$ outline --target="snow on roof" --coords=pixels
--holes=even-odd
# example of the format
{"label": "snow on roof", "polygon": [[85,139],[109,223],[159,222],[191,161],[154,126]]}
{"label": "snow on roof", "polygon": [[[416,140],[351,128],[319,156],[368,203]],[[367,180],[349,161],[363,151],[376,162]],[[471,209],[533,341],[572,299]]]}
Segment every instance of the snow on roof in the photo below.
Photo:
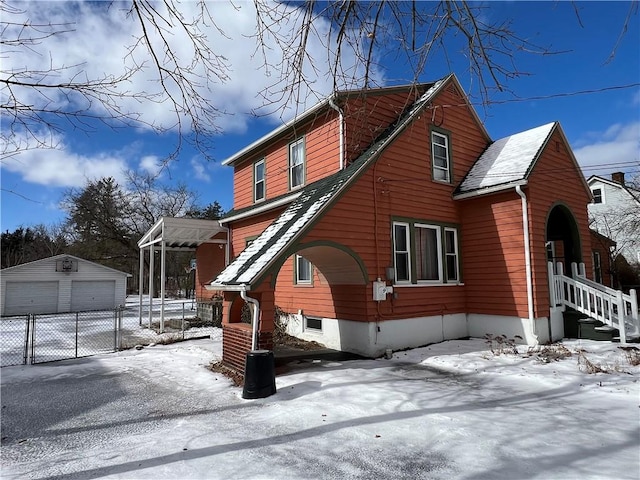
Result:
{"label": "snow on roof", "polygon": [[548,124],[506,137],[496,141],[490,145],[475,163],[457,189],[455,195],[460,195],[502,185],[507,185],[526,179],[541,150],[557,123],[553,122]]}
{"label": "snow on roof", "polygon": [[214,289],[223,288],[233,285],[251,285],[262,277],[268,269],[286,249],[337,195],[335,195],[347,185],[390,144],[432,99],[440,89],[453,76],[449,76],[436,82],[392,125],[375,140],[363,154],[348,167],[306,187],[298,198],[215,279],[210,285]]}

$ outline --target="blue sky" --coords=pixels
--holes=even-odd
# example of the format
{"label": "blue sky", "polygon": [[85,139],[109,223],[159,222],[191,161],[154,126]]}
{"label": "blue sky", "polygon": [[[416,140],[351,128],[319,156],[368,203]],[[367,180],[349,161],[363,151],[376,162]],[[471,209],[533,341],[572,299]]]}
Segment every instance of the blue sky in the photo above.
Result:
{"label": "blue sky", "polygon": [[[512,94],[492,95],[492,105],[476,107],[492,138],[496,139],[556,120],[560,122],[586,176],[594,174],[606,175],[619,170],[631,177],[640,173],[640,15],[634,15],[621,42],[615,47],[631,3],[623,2],[487,2],[484,15],[489,19],[512,20],[511,29],[536,44],[567,53],[552,55],[513,54],[519,70],[530,74],[509,81],[508,85],[521,101],[515,101]],[[158,135],[142,129],[114,130],[101,128],[91,134],[70,129],[56,135],[58,150],[33,150],[1,160],[1,230],[12,231],[17,227],[60,222],[65,216],[59,205],[62,192],[69,187],[80,187],[90,178],[112,176],[122,181],[124,168],[155,172],[161,159],[170,152],[175,140],[172,134]],[[199,202],[204,205],[217,200],[226,210],[232,207],[232,168],[220,166],[221,161],[282,123],[280,115],[256,118],[247,113],[259,106],[258,92],[270,81],[251,58],[255,46],[245,33],[251,28],[251,4],[235,1],[236,9],[226,2],[212,2],[211,10],[224,26],[226,38],[212,38],[212,43],[220,47],[233,66],[229,81],[211,92],[212,100],[231,113],[219,120],[223,133],[214,139],[213,161],[207,161],[193,149],[186,148],[160,177],[166,183],[184,182],[199,194]],[[53,51],[55,60],[69,64],[86,60],[88,69],[98,72],[122,66],[122,48],[132,38],[126,22],[105,22],[103,16],[114,13],[97,9],[81,12],[75,31],[61,44],[42,44],[40,48]],[[465,61],[453,48],[448,53],[450,64],[435,56],[419,80],[430,81],[443,77],[453,70],[467,91],[473,89]],[[18,2],[31,19],[38,17],[71,20],[81,9],[69,2]],[[387,84],[405,84],[411,80],[410,71],[384,56],[378,76]],[[147,118],[162,120],[166,113],[157,105],[141,105],[140,110]],[[19,61],[3,52],[4,68]],[[318,91],[328,93],[330,85],[319,82]],[[321,58],[320,46],[312,43],[310,49]]]}

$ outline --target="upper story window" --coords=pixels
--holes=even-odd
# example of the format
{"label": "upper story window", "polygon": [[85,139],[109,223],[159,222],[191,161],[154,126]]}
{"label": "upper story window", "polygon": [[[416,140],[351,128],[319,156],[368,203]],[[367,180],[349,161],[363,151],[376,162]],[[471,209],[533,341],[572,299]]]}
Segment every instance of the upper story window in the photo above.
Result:
{"label": "upper story window", "polygon": [[449,135],[436,131],[432,131],[431,134],[432,158],[432,175],[434,180],[450,183],[451,181],[451,161]]}
{"label": "upper story window", "polygon": [[304,284],[310,285],[312,282],[312,265],[310,261],[299,255],[295,255],[295,283],[299,285]]}
{"label": "upper story window", "polygon": [[602,188],[596,188],[592,190],[592,192],[595,204],[599,204],[604,203],[603,200]]}
{"label": "upper story window", "polygon": [[293,189],[304,185],[305,175],[305,147],[304,138],[300,138],[289,145],[289,188]]}
{"label": "upper story window", "polygon": [[265,163],[264,158],[254,163],[254,203],[265,199]]}
{"label": "upper story window", "polygon": [[460,278],[459,263],[458,230],[453,227],[413,222],[393,222],[393,239],[395,280],[395,284],[429,284],[458,283]]}

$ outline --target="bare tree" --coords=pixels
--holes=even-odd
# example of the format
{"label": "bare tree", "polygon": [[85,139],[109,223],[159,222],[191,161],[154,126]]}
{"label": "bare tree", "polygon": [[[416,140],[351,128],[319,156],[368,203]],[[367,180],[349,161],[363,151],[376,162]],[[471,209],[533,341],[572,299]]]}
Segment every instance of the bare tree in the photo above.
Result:
{"label": "bare tree", "polygon": [[[20,3],[12,4],[7,0],[0,3],[0,27],[3,58],[34,58],[34,53],[49,60],[35,65],[0,67],[2,134],[2,158],[30,148],[57,147],[59,134],[69,127],[90,132],[100,123],[113,127],[142,127],[158,132],[174,131],[178,133],[175,148],[166,154],[166,161],[176,157],[186,140],[210,159],[212,138],[219,132],[219,119],[227,113],[211,100],[214,89],[229,80],[232,65],[210,40],[208,33],[227,34],[220,25],[234,20],[216,17],[214,3],[203,0],[183,3],[176,0],[127,0],[108,2],[78,2],[77,7],[124,12],[124,18],[105,17],[105,21],[130,22],[132,32],[121,67],[99,73],[89,68],[90,58],[71,65],[60,62],[48,43],[62,39],[71,39],[77,26],[73,23],[29,20],[34,12],[25,11]],[[473,92],[486,103],[494,90],[508,90],[510,80],[524,74],[516,65],[516,57],[522,53],[550,54],[550,50],[517,35],[506,20],[487,21],[481,5],[460,0],[435,2],[401,1],[360,2],[344,0],[321,2],[311,0],[301,3],[254,0],[256,54],[262,59],[262,74],[274,80],[261,94],[266,104],[277,108],[296,107],[309,97],[326,95],[327,79],[333,91],[354,87],[367,89],[376,85],[387,58],[402,59],[413,73],[409,81],[416,81],[428,71],[430,61],[440,55],[447,61],[459,56],[467,61]],[[142,107],[156,103],[173,114],[171,123],[157,122],[141,114]],[[631,18],[638,10],[637,2],[632,2],[618,39],[619,43]],[[314,57],[309,46],[312,41],[323,43],[323,58]],[[148,80],[142,89],[133,87],[135,78],[142,75]],[[39,5],[33,1],[28,8]]]}

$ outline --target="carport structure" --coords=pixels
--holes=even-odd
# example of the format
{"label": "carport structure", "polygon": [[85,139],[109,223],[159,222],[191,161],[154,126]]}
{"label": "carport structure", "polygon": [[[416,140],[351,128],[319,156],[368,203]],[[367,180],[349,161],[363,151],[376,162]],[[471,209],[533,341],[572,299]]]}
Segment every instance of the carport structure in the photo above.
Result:
{"label": "carport structure", "polygon": [[164,313],[166,272],[165,268],[167,251],[196,251],[197,247],[206,243],[225,245],[225,263],[228,263],[229,250],[228,245],[228,229],[224,227],[216,220],[208,220],[187,218],[161,217],[143,236],[138,243],[140,251],[139,280],[139,321],[142,325],[142,312],[144,284],[144,263],[146,252],[149,251],[149,280],[148,284],[149,298],[149,312],[148,317],[149,327],[152,327],[154,287],[153,283],[155,264],[155,253],[160,251],[160,297],[161,301],[160,314],[160,331],[164,331]]}

